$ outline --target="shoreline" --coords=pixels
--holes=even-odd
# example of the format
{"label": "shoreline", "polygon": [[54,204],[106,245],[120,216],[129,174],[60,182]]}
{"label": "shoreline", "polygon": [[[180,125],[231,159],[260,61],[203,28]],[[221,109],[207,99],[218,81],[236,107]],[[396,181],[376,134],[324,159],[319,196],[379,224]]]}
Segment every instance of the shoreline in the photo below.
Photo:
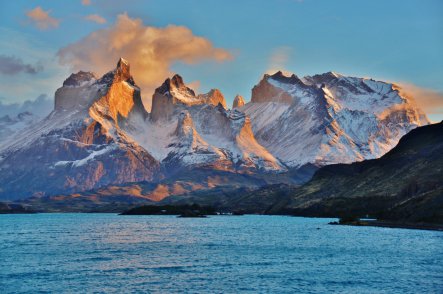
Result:
{"label": "shoreline", "polygon": [[[337,221],[329,222],[328,225],[354,226],[359,227],[370,227],[393,228],[423,230],[438,231],[443,232],[443,224],[429,223],[413,223],[392,221],[382,220],[356,220],[352,221],[342,222]],[[30,210],[26,211],[20,210],[22,211],[10,211],[6,212],[4,211],[0,212],[0,215],[21,215],[25,214],[56,213],[83,213],[87,214],[94,213],[107,213],[118,214],[122,215],[123,214],[118,212],[112,211],[96,211],[92,212],[92,211],[86,212],[88,211],[34,211]],[[299,217],[316,218],[335,218],[333,217],[325,217],[301,216]],[[272,214],[278,216],[293,216],[295,215],[281,214]],[[139,214],[142,215],[173,215],[171,214]],[[254,214],[257,215],[261,215],[265,216],[268,214]],[[177,213],[176,216],[180,216],[182,214]],[[220,216],[224,216],[224,214],[220,214]],[[235,213],[231,215],[237,216]],[[210,216],[216,216],[215,214]]]}
{"label": "shoreline", "polygon": [[419,223],[407,223],[391,221],[373,220],[368,221],[355,221],[342,223],[336,222],[328,223],[334,225],[357,226],[375,227],[390,228],[411,229],[422,230],[443,231],[443,224]]}

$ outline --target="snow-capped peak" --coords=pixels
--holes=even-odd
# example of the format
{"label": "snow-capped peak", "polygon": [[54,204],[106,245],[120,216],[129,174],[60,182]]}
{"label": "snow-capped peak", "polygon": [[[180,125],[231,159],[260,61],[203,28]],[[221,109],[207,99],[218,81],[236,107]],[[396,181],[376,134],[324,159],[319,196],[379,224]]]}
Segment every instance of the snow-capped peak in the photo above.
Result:
{"label": "snow-capped peak", "polygon": [[63,83],[64,88],[65,87],[80,87],[92,84],[94,82],[98,79],[97,78],[95,74],[96,73],[90,72],[79,71],[79,72],[71,74]]}
{"label": "snow-capped peak", "polygon": [[297,90],[304,91],[307,87],[303,82],[303,81],[294,74],[290,76],[285,76],[281,70],[272,75],[265,74],[262,79],[257,85],[253,87],[252,92],[251,102],[258,103],[274,102],[290,104],[293,102],[293,96],[296,94],[290,93]]}
{"label": "snow-capped peak", "polygon": [[170,119],[173,112],[181,107],[206,104],[216,106],[220,104],[226,109],[226,102],[222,93],[217,89],[211,89],[208,93],[196,95],[192,89],[186,86],[181,76],[177,74],[170,78],[166,79],[162,85],[155,90],[153,97],[151,114],[151,118],[154,122],[160,119]]}
{"label": "snow-capped peak", "polygon": [[167,78],[162,85],[155,90],[155,94],[158,94],[166,96],[170,96],[175,98],[185,103],[190,101],[195,100],[195,92],[184,84],[183,79],[180,75],[176,74],[171,78]]}

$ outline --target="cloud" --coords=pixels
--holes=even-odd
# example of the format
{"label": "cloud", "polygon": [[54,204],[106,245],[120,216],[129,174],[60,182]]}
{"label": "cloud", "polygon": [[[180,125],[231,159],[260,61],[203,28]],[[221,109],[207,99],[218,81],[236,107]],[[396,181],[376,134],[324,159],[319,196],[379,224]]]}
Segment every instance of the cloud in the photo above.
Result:
{"label": "cloud", "polygon": [[83,0],[81,1],[82,5],[89,6],[87,5],[91,5],[91,0]]}
{"label": "cloud", "polygon": [[443,115],[443,92],[425,88],[419,87],[410,83],[405,83],[401,82],[396,84],[400,87],[399,92],[407,97],[412,97],[418,105],[426,114],[431,115],[438,117]]}
{"label": "cloud", "polygon": [[291,47],[283,46],[282,47],[278,47],[274,49],[269,59],[268,70],[267,68],[266,73],[272,74],[278,71],[284,71],[287,64],[293,51]]}
{"label": "cloud", "polygon": [[50,28],[54,28],[58,27],[60,21],[50,16],[50,11],[45,11],[39,6],[34,9],[27,12],[26,14],[31,21],[35,25],[41,30],[45,30]]}
{"label": "cloud", "polygon": [[13,117],[22,112],[28,111],[38,116],[43,117],[50,113],[53,109],[54,105],[54,101],[46,95],[42,94],[33,100],[27,100],[22,103],[4,103],[0,100],[0,117],[7,115]]}
{"label": "cloud", "polygon": [[13,56],[9,56],[1,54],[0,57],[0,74],[9,75],[15,75],[22,72],[24,73],[31,74],[35,74],[43,70],[43,68],[41,65],[37,65],[25,64],[20,58]]}
{"label": "cloud", "polygon": [[58,55],[61,63],[71,66],[73,70],[89,70],[102,74],[115,67],[115,64],[119,57],[123,57],[131,63],[131,71],[136,81],[141,86],[146,108],[150,110],[150,100],[154,89],[160,85],[171,73],[170,68],[173,63],[178,62],[193,64],[207,60],[213,60],[220,62],[232,59],[232,55],[226,50],[219,48],[215,48],[209,40],[203,37],[195,36],[191,30],[186,27],[172,25],[162,28],[143,25],[142,20],[130,18],[126,13],[118,16],[115,24],[111,27],[93,32],[84,38],[59,50]]}
{"label": "cloud", "polygon": [[85,17],[86,20],[94,22],[100,24],[105,24],[107,22],[106,19],[97,14],[92,14]]}

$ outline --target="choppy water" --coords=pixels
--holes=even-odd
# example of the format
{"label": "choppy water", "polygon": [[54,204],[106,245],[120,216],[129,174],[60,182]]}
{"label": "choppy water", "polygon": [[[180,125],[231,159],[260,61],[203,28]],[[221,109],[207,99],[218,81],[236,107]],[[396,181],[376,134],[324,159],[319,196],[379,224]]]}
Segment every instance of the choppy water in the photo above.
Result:
{"label": "choppy water", "polygon": [[276,216],[221,216],[204,219],[182,219],[170,216],[120,216],[113,214],[39,214],[35,215],[0,215],[0,293],[25,292],[120,292],[140,292],[163,293],[178,292],[233,293],[241,292],[282,293],[304,292],[309,293],[443,293],[443,232],[364,227],[330,226],[327,219],[317,219]]}

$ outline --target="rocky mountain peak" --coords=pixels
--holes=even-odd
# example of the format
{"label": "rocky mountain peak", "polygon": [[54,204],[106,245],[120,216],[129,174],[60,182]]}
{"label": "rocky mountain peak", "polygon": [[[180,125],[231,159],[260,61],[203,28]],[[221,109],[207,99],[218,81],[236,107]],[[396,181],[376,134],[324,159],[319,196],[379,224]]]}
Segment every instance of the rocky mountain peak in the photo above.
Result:
{"label": "rocky mountain peak", "polygon": [[185,86],[183,79],[179,74],[175,74],[170,80],[170,86],[172,86],[178,89],[179,89]]}
{"label": "rocky mountain peak", "polygon": [[293,99],[288,93],[279,87],[275,85],[276,83],[291,84],[299,83],[303,84],[303,82],[294,75],[288,77],[284,75],[281,71],[279,71],[273,75],[265,74],[259,84],[255,85],[252,90],[251,102],[256,103],[274,102],[278,102],[287,104],[291,104]]}
{"label": "rocky mountain peak", "polygon": [[130,66],[129,62],[122,58],[120,58],[117,64],[115,71],[115,79],[123,80],[124,81],[128,80],[132,80],[132,76],[130,74]]}
{"label": "rocky mountain peak", "polygon": [[72,73],[63,83],[64,88],[65,87],[69,86],[73,87],[82,86],[87,84],[91,84],[93,82],[97,79],[96,75],[92,72],[91,72],[80,71],[76,73]]}
{"label": "rocky mountain peak", "polygon": [[334,82],[338,82],[340,79],[344,77],[344,76],[338,73],[331,71],[321,74],[317,74],[313,76],[308,76],[304,78],[305,82],[310,85],[318,85],[316,86],[327,84]]}
{"label": "rocky mountain peak", "polygon": [[128,61],[122,57],[120,57],[117,63],[117,68],[127,68],[129,70],[130,65]]}
{"label": "rocky mountain peak", "polygon": [[223,95],[220,90],[216,89],[212,89],[207,93],[198,95],[197,98],[198,99],[202,101],[202,103],[204,103],[216,106],[220,104],[225,108],[227,107],[225,99]]}
{"label": "rocky mountain peak", "polygon": [[235,108],[239,108],[245,105],[245,103],[244,98],[240,95],[236,95],[233,102],[233,108],[232,106],[233,110]]}
{"label": "rocky mountain peak", "polygon": [[190,96],[195,97],[195,92],[191,89],[186,86],[181,76],[177,74],[176,74],[171,78],[167,78],[162,85],[155,90],[155,94],[156,93],[163,95],[168,95],[170,96],[174,94],[182,94],[186,96]]}
{"label": "rocky mountain peak", "polygon": [[70,75],[68,79],[63,82],[63,86],[56,90],[55,95],[54,101],[55,105],[54,109],[57,111],[64,110],[62,111],[70,110],[83,110],[87,108],[93,101],[99,97],[100,93],[98,93],[97,89],[93,89],[93,85],[95,85],[98,81],[94,73],[90,72],[79,71],[78,73],[74,73]]}
{"label": "rocky mountain peak", "polygon": [[303,84],[303,82],[294,74],[289,75],[291,76],[286,75],[281,71],[279,71],[272,75],[266,75],[265,74],[264,79],[268,79],[270,78],[274,80],[282,83],[291,84]]}
{"label": "rocky mountain peak", "polygon": [[220,104],[222,108],[226,108],[226,102],[222,93],[217,89],[211,89],[208,93],[196,95],[192,89],[186,86],[181,76],[177,74],[170,78],[166,79],[162,85],[156,89],[153,96],[151,116],[151,120],[156,121],[159,119],[169,119],[174,111],[183,107],[206,104],[216,106]]}
{"label": "rocky mountain peak", "polygon": [[108,87],[112,85],[113,83],[117,83],[123,81],[124,81],[133,86],[137,86],[136,85],[133,78],[130,73],[130,65],[128,61],[122,58],[121,57],[118,61],[115,69],[107,73],[101,78],[98,81],[99,84],[103,84],[108,86]]}
{"label": "rocky mountain peak", "polygon": [[[117,125],[129,118],[130,115],[136,113],[142,115],[143,117],[147,115],[142,102],[139,88],[135,83],[130,73],[130,67],[129,62],[122,58],[120,58],[115,69],[112,71],[105,74],[101,80],[107,83],[105,88],[101,90],[106,90],[100,94],[103,95],[94,102],[93,106],[89,110],[89,114],[100,123],[103,118],[111,117]],[[100,84],[104,84],[101,81]]]}

